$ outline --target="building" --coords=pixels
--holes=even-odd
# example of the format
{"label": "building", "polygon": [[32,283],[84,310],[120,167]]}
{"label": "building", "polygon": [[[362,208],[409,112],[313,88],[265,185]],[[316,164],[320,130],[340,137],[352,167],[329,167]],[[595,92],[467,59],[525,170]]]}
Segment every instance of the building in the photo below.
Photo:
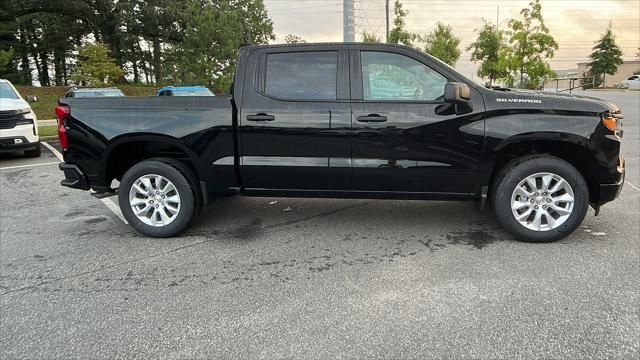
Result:
{"label": "building", "polygon": [[[618,67],[616,74],[612,75],[606,75],[604,87],[613,87],[614,85],[619,83],[623,80],[636,73],[640,73],[640,61],[635,60],[633,61],[624,61],[623,64]],[[585,63],[578,63],[578,77],[584,76],[588,72],[589,68],[589,63],[583,62]]]}

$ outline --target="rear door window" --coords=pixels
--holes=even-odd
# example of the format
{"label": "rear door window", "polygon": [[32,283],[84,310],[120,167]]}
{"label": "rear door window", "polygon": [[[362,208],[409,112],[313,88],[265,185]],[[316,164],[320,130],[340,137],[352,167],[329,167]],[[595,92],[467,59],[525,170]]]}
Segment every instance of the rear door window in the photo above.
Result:
{"label": "rear door window", "polygon": [[268,54],[266,63],[265,94],[278,99],[295,100],[335,100],[337,96],[337,51],[327,51],[325,52],[310,52],[276,53]]}

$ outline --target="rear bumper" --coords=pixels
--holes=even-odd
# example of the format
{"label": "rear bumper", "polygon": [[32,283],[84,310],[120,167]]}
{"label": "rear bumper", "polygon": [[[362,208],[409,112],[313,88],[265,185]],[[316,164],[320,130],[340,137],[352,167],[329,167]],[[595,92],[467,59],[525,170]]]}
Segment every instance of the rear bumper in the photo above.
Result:
{"label": "rear bumper", "polygon": [[85,175],[80,168],[76,165],[64,163],[60,163],[59,168],[64,172],[65,178],[61,181],[61,185],[66,187],[83,190],[89,190],[89,185],[87,179]]}

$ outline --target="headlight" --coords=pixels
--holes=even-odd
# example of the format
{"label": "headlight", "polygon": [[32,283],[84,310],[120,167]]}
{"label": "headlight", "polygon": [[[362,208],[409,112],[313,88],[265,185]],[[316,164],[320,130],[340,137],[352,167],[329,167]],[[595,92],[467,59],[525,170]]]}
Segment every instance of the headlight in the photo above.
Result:
{"label": "headlight", "polygon": [[34,123],[35,118],[34,114],[31,109],[32,108],[22,108],[24,109],[20,109],[16,110],[16,114],[18,114],[19,118],[19,119],[15,121],[16,125],[33,125]]}
{"label": "headlight", "polygon": [[16,121],[16,125],[32,125],[34,123],[33,119],[28,118],[24,118]]}
{"label": "headlight", "polygon": [[602,123],[610,130],[614,132],[618,136],[622,137],[623,132],[622,121],[624,117],[619,111],[615,112],[605,112],[602,116]]}

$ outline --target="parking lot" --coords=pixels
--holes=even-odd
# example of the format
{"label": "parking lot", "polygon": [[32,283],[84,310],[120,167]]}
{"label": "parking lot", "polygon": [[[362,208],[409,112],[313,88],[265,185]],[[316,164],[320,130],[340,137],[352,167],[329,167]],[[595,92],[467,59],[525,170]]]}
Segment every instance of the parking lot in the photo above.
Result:
{"label": "parking lot", "polygon": [[444,202],[226,197],[207,208],[185,236],[168,239],[148,239],[132,231],[107,205],[85,192],[59,187],[62,174],[55,164],[59,159],[46,148],[41,158],[25,159],[17,155],[0,155],[0,334],[0,352],[5,359],[222,358],[637,358],[640,350],[640,92],[588,92],[619,104],[625,115],[624,151],[627,164],[627,180],[619,200],[606,205],[597,218],[591,208],[582,227],[566,239],[550,244],[530,244],[513,241],[500,229],[489,212],[481,213],[472,202]]}

